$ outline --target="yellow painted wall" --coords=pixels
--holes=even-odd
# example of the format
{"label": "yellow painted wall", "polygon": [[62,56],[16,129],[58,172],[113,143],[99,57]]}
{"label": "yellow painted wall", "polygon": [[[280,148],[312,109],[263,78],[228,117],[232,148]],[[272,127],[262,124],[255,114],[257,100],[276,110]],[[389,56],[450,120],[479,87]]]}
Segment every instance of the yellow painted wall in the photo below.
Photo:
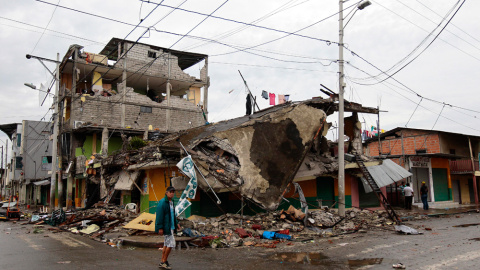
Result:
{"label": "yellow painted wall", "polygon": [[199,87],[194,87],[192,86],[187,93],[187,97],[188,101],[189,101],[195,104],[196,105],[198,105],[201,100],[200,98],[201,94],[201,91]]}
{"label": "yellow painted wall", "polygon": [[[148,170],[146,170],[146,177],[150,179],[149,186],[148,184],[149,200],[154,201],[160,200],[165,197],[166,188],[171,184],[168,180],[168,176],[172,176],[172,172],[175,172],[175,176],[179,176],[178,168],[174,167],[175,168],[159,168]],[[165,179],[165,173],[167,176],[167,182]],[[153,188],[151,187],[153,183]]]}
{"label": "yellow painted wall", "polygon": [[472,178],[470,177],[472,176],[460,176],[458,177],[460,184],[460,190],[462,202],[462,204],[468,204],[472,203],[470,200],[470,195],[468,181],[468,177]]}
{"label": "yellow painted wall", "polygon": [[96,85],[102,86],[102,75],[100,73],[96,72],[93,73],[93,78],[92,82],[95,86]]}

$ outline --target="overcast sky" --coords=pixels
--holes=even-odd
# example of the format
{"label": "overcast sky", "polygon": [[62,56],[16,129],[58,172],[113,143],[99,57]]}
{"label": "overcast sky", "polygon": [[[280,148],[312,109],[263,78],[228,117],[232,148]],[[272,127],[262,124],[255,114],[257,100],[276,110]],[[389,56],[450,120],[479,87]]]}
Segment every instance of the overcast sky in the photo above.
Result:
{"label": "overcast sky", "polygon": [[[262,109],[269,106],[267,101],[259,98],[262,90],[277,94],[290,94],[290,98],[296,101],[324,95],[319,91],[321,83],[338,93],[338,0],[260,0],[211,0],[205,1],[183,0],[166,0],[160,5],[133,0],[76,1],[70,0],[25,0],[3,1],[0,13],[0,49],[3,61],[0,67],[0,124],[10,123],[51,117],[50,99],[40,108],[38,92],[22,85],[26,82],[36,84],[51,82],[51,76],[37,60],[26,60],[26,53],[54,60],[59,52],[61,59],[71,44],[80,44],[89,52],[98,53],[112,37],[136,40],[144,34],[140,42],[168,48],[190,51],[209,55],[209,74],[211,81],[209,92],[209,120],[214,122],[245,115],[245,88],[237,70],[241,71]],[[434,129],[480,136],[480,111],[477,92],[480,79],[480,24],[478,18],[480,1],[467,1],[459,8],[463,1],[451,0],[371,0],[372,5],[356,13],[345,28],[345,45],[346,99],[386,111],[380,115],[381,128],[386,130],[407,125],[413,128]],[[344,15],[349,21],[358,1],[351,0],[344,3]],[[180,5],[183,9],[217,16],[228,20],[209,17],[192,31],[206,16],[172,8]],[[366,126],[375,125],[376,115],[359,115]],[[138,28],[127,37],[139,20],[144,19],[140,26],[156,27],[145,34],[145,28]],[[187,70],[192,75],[198,76],[200,65]],[[8,138],[2,132],[0,140],[2,146]],[[88,15],[93,14],[113,19],[117,22]],[[177,43],[179,37],[171,33],[183,35],[190,34]],[[339,120],[333,114],[328,120],[334,123]],[[250,23],[261,27],[247,26],[237,22]],[[47,64],[52,71],[55,65]],[[302,36],[287,35],[292,32]]]}

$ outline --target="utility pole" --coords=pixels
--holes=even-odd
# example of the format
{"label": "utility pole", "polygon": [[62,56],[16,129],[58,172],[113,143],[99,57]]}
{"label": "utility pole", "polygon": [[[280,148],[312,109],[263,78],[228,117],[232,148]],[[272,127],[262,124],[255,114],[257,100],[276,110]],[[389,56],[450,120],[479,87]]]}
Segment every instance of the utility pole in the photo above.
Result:
{"label": "utility pole", "polygon": [[[345,147],[344,140],[344,90],[345,86],[344,79],[344,64],[343,53],[344,45],[343,41],[344,33],[344,27],[343,20],[344,22],[343,11],[343,2],[346,0],[339,0],[339,60],[338,59],[339,67],[339,114],[338,137],[338,161],[339,165],[338,174],[338,212],[341,217],[345,217],[345,168],[344,151]],[[371,5],[371,1],[365,0],[357,5],[356,9],[361,10],[370,5]],[[354,12],[350,19],[354,16]]]}
{"label": "utility pole", "polygon": [[2,152],[1,156],[2,154],[1,159],[1,168],[3,169],[4,168],[3,163],[4,148],[5,147],[1,146]]}
{"label": "utility pole", "polygon": [[[57,163],[57,159],[58,155],[57,150],[58,144],[59,122],[60,118],[58,106],[59,98],[59,63],[60,65],[59,58],[59,53],[57,53],[56,72],[56,83],[55,87],[54,106],[54,130],[52,148],[52,161],[51,176],[50,199],[50,208],[53,210],[55,207],[55,191],[56,187]],[[61,179],[58,180],[61,181]]]}
{"label": "utility pole", "polygon": [[343,24],[343,0],[339,0],[339,111],[338,142],[338,161],[339,165],[338,172],[338,212],[341,217],[345,217],[345,171],[344,148],[344,85],[345,87],[344,78],[344,71],[343,48],[343,33],[344,29]]}

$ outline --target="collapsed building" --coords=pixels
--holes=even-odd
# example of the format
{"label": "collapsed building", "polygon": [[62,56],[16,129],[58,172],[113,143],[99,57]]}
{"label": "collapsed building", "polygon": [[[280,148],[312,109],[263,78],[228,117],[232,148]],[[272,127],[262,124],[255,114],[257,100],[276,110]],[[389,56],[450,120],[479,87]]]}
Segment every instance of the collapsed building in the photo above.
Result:
{"label": "collapsed building", "polygon": [[[185,187],[189,179],[181,175],[175,165],[182,157],[188,155],[182,149],[186,150],[197,166],[198,183],[202,191],[192,200],[192,207],[186,211],[186,215],[214,216],[227,212],[236,212],[244,208],[244,198],[250,206],[244,211],[273,210],[283,206],[284,198],[294,198],[290,183],[299,182],[305,194],[306,202],[316,207],[335,205],[335,188],[333,184],[338,173],[337,145],[325,137],[331,125],[325,121],[327,117],[339,109],[335,97],[325,99],[317,98],[300,102],[290,102],[265,109],[250,115],[186,130],[157,139],[141,149],[126,151],[96,161],[109,172],[114,172],[103,176],[110,185],[105,189],[110,190],[121,190],[123,203],[132,202],[130,194],[140,191],[140,198],[137,202],[142,210],[153,213],[156,201],[162,198],[167,186],[174,185],[177,189],[177,198]],[[349,138],[346,149],[348,153],[363,154],[360,128],[357,113],[377,113],[377,109],[363,107],[359,104],[346,102],[345,110],[353,114],[345,120],[346,134]],[[353,182],[359,181],[362,191],[366,194],[358,167],[355,162],[347,162],[347,207],[359,206],[358,190],[356,199],[352,190]],[[381,161],[374,161],[362,156],[368,166],[381,166]],[[210,185],[222,202],[219,206],[210,192]],[[323,187],[325,179],[332,179],[331,190]],[[298,206],[299,202],[291,200],[288,202]],[[379,204],[377,198],[374,206]]]}
{"label": "collapsed building", "polygon": [[[98,188],[98,183],[90,180],[92,175],[96,174],[97,168],[87,170],[88,164],[92,164],[95,155],[106,156],[122,149],[124,138],[137,136],[147,138],[149,133],[163,133],[174,132],[205,124],[208,118],[208,55],[173,50],[152,45],[116,38],[112,38],[104,48],[98,53],[89,52],[79,45],[72,45],[65,54],[59,66],[60,87],[58,100],[60,116],[59,141],[59,171],[57,179],[57,194],[55,200],[55,206],[78,207],[85,207],[89,197],[94,201],[98,200],[105,191]],[[198,72],[197,76],[192,76],[186,72],[191,66],[190,72]]]}
{"label": "collapsed building", "polygon": [[[185,155],[180,144],[186,148],[198,166],[200,190],[185,215],[197,214],[211,216],[244,208],[244,198],[248,206],[245,211],[270,210],[277,209],[294,192],[288,187],[291,182],[299,182],[304,191],[307,202],[315,207],[332,206],[337,201],[336,176],[338,169],[336,143],[329,141],[325,137],[331,125],[325,120],[339,108],[335,94],[326,99],[316,98],[301,102],[290,102],[265,109],[251,115],[208,125],[208,55],[177,51],[146,44],[113,38],[99,54],[87,52],[79,45],[71,45],[60,64],[60,81],[59,102],[60,108],[59,157],[60,169],[57,179],[56,206],[85,208],[101,200],[117,204],[135,203],[141,211],[153,212],[157,202],[162,198],[166,187],[173,184],[181,190],[188,180],[182,176],[175,164]],[[361,126],[356,113],[378,113],[378,109],[361,107],[358,103],[345,102],[345,111],[353,114],[345,119],[345,129],[348,139],[346,152],[362,154]],[[366,194],[357,165],[353,162],[346,165],[346,206],[371,206],[371,195]],[[214,188],[222,204],[212,203],[207,183]],[[198,78],[185,72],[194,65],[200,65]],[[381,162],[377,161],[366,166],[379,166]]]}

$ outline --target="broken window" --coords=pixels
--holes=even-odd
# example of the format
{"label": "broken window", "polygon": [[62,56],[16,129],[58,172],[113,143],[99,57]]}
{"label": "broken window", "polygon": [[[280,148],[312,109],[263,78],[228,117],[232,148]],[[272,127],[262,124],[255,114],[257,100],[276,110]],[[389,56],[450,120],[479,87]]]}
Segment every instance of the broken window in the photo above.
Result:
{"label": "broken window", "polygon": [[142,106],[140,106],[140,112],[145,113],[152,113],[152,107]]}
{"label": "broken window", "polygon": [[148,57],[151,58],[158,58],[156,56],[156,52],[150,51],[148,51]]}
{"label": "broken window", "polygon": [[17,147],[20,147],[21,145],[21,135],[19,132],[17,135]]}
{"label": "broken window", "polygon": [[52,167],[52,156],[44,156],[42,157],[41,170],[44,171],[50,171]]}
{"label": "broken window", "polygon": [[23,158],[21,157],[15,157],[15,169],[21,169],[23,168],[23,164],[22,162]]}

